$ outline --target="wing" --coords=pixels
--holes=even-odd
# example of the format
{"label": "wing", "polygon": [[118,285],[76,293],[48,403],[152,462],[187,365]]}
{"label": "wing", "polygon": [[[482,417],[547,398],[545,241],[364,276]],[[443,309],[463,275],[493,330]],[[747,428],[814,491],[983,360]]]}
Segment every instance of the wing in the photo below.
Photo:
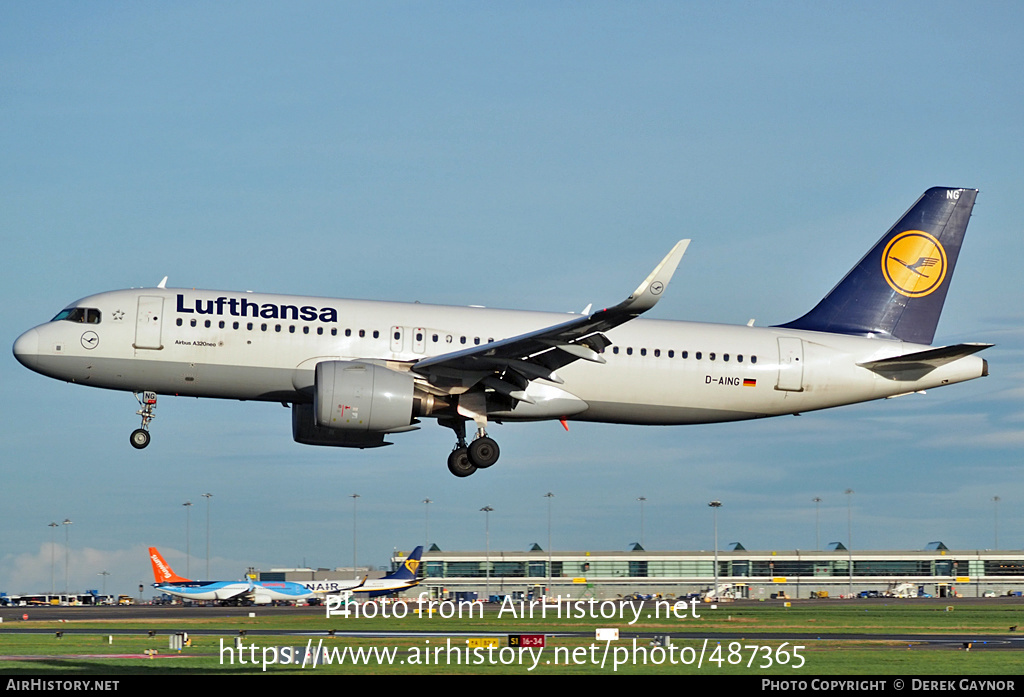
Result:
{"label": "wing", "polygon": [[525,391],[531,380],[542,379],[561,384],[562,380],[554,371],[579,359],[605,364],[602,352],[612,342],[602,333],[635,318],[655,305],[668,284],[691,240],[681,240],[627,299],[613,307],[577,317],[566,322],[524,334],[419,361],[410,370],[424,377],[433,385],[444,389],[465,390],[478,386],[491,389],[515,400],[531,402]]}
{"label": "wing", "polygon": [[369,575],[364,575],[363,579],[342,587],[334,588],[327,590],[315,591],[327,595],[338,594],[348,592],[354,592],[365,585]]}

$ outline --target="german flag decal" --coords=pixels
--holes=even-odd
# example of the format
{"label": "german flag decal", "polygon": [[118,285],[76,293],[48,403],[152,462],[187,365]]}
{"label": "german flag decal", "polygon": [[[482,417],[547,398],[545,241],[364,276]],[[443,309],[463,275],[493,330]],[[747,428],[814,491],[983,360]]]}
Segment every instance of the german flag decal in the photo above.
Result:
{"label": "german flag decal", "polygon": [[746,387],[752,387],[756,386],[756,379],[744,378],[743,381],[743,386]]}

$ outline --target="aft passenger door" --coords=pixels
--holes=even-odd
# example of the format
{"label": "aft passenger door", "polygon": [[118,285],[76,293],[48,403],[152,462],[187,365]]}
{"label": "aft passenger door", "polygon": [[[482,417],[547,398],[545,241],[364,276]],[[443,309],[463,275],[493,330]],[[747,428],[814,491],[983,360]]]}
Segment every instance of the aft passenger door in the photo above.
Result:
{"label": "aft passenger door", "polygon": [[779,371],[776,389],[784,391],[803,391],[803,343],[800,338],[792,337],[778,337],[779,355]]}

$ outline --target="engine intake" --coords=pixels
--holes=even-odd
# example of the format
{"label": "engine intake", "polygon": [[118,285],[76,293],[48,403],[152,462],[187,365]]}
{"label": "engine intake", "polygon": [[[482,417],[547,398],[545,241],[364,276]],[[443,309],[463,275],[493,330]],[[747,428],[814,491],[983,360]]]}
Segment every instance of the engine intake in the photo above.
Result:
{"label": "engine intake", "polygon": [[313,411],[316,425],[323,428],[360,432],[384,432],[404,430],[413,423],[415,381],[411,375],[368,363],[344,361],[326,361],[316,365],[315,374]]}

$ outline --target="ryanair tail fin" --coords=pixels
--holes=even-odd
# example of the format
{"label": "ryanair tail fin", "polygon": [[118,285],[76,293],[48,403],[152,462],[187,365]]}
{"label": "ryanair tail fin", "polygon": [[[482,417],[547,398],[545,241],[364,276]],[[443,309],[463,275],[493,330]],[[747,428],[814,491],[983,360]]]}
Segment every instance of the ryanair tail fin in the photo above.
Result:
{"label": "ryanair tail fin", "polygon": [[780,327],[787,328],[898,339],[919,344],[931,344],[978,191],[973,189],[934,187],[925,192],[918,200],[821,302],[804,316]]}
{"label": "ryanair tail fin", "polygon": [[416,579],[421,557],[423,550],[423,546],[417,546],[409,555],[398,570],[390,574],[386,575],[386,579],[403,580],[412,580]]}
{"label": "ryanair tail fin", "polygon": [[154,546],[148,549],[151,562],[156,583],[176,583],[189,582],[190,580],[177,575]]}

